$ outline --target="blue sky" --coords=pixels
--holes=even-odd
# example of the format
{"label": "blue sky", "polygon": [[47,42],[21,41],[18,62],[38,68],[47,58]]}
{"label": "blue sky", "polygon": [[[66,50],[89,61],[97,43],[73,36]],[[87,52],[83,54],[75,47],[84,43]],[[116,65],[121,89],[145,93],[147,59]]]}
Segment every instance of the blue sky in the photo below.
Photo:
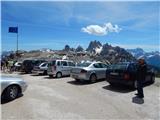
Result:
{"label": "blue sky", "polygon": [[[159,13],[159,2],[50,2],[46,2],[42,1],[36,2],[31,1],[29,2],[10,2],[1,2],[1,14],[2,50],[16,50],[16,34],[12,33],[8,33],[8,27],[17,26],[18,24],[19,32],[19,49],[27,50],[40,49],[40,48],[63,49],[66,44],[70,45],[70,47],[76,47],[80,45],[85,48],[87,48],[90,41],[93,40],[97,40],[104,44],[104,43],[108,43],[114,46],[118,45],[118,46],[126,48],[135,48],[140,47],[147,51],[152,51],[159,50],[159,37],[160,39],[159,30]],[[116,24],[119,30],[120,31],[116,32]],[[105,24],[109,26],[104,29]],[[101,35],[98,35],[100,31]]]}

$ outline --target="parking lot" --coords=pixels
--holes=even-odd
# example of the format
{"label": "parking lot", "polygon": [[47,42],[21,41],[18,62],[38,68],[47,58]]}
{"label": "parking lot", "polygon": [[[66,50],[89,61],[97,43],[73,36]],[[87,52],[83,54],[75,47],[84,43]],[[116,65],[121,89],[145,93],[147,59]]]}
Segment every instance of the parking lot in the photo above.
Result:
{"label": "parking lot", "polygon": [[47,76],[40,76],[28,74],[22,74],[17,73],[9,75],[14,76],[18,76],[22,78],[28,82],[28,87],[23,96],[20,97],[13,101],[1,104],[2,110],[2,119],[5,120],[29,120],[27,119],[34,120],[40,120],[63,119],[98,119],[111,120],[115,119],[130,120],[130,119],[135,120],[141,120],[139,119],[148,120],[157,120],[160,118],[159,113],[160,115],[160,97],[159,95],[160,79],[156,77],[156,81],[155,83],[144,88],[144,95],[145,95],[143,104],[139,103],[142,101],[135,101],[134,96],[135,98],[135,90],[120,86],[112,87],[105,81],[100,81],[92,84],[75,82],[73,78],[67,77],[57,79],[55,78],[50,78]]}

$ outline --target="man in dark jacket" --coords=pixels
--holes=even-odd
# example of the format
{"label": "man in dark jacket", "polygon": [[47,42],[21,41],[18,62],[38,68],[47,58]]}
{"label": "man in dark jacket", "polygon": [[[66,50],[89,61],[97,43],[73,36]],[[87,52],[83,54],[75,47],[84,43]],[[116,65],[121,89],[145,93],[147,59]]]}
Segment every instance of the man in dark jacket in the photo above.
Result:
{"label": "man in dark jacket", "polygon": [[137,77],[137,93],[138,91],[137,95],[136,93],[137,97],[142,98],[144,98],[143,87],[143,82],[145,79],[146,74],[147,70],[147,66],[145,60],[143,59],[139,59],[138,62]]}

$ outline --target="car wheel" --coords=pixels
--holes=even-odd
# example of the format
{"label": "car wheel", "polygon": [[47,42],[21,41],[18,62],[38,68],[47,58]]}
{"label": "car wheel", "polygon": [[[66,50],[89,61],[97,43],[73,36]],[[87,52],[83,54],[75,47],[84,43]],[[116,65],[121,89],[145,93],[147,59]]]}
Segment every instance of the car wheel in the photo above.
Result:
{"label": "car wheel", "polygon": [[92,74],[90,77],[90,82],[92,83],[96,82],[97,78],[95,74]]}
{"label": "car wheel", "polygon": [[61,78],[62,77],[62,73],[60,72],[59,71],[56,75],[57,78]]}
{"label": "car wheel", "polygon": [[110,82],[109,81],[110,86],[115,86],[115,84]]}
{"label": "car wheel", "polygon": [[18,86],[14,85],[10,86],[6,89],[6,91],[5,95],[8,100],[13,100],[18,96],[19,90]]}
{"label": "car wheel", "polygon": [[46,75],[47,75],[47,70],[45,70],[43,74]]}

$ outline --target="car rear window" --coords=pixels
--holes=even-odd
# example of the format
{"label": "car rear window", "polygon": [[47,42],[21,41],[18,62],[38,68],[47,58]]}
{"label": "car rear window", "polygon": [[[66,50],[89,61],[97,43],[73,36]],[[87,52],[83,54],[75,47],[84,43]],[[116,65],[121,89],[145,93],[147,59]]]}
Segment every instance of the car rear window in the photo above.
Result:
{"label": "car rear window", "polygon": [[96,63],[92,65],[96,68],[102,68],[102,65],[100,63]]}
{"label": "car rear window", "polygon": [[128,70],[132,71],[136,71],[137,69],[137,65],[135,64],[131,64],[128,66]]}
{"label": "car rear window", "polygon": [[123,70],[127,69],[128,65],[128,63],[120,63],[116,64],[112,65],[111,64],[110,69]]}
{"label": "car rear window", "polygon": [[52,61],[48,63],[48,66],[54,66],[56,62],[57,61]]}
{"label": "car rear window", "polygon": [[84,63],[78,63],[77,66],[80,67],[87,67],[92,63],[88,63],[86,62]]}

